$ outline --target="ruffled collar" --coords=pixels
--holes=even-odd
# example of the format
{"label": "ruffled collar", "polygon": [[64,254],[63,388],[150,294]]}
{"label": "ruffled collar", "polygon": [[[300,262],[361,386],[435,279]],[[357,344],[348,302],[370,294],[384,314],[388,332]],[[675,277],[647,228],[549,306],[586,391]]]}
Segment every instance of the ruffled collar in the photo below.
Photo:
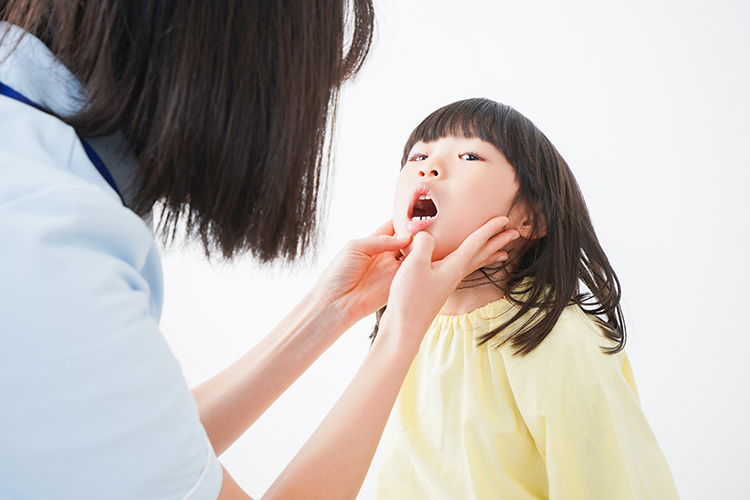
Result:
{"label": "ruffled collar", "polygon": [[514,306],[504,297],[466,313],[455,315],[451,315],[437,314],[436,321],[450,322],[463,321],[485,320],[496,317],[509,311]]}

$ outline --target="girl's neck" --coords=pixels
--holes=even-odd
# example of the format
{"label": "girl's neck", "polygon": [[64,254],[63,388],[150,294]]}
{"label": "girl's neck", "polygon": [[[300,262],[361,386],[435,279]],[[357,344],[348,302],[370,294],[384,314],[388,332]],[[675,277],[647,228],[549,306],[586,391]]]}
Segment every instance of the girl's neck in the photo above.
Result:
{"label": "girl's neck", "polygon": [[505,293],[501,288],[505,281],[505,273],[502,272],[492,278],[495,283],[490,282],[488,278],[477,271],[465,279],[446,301],[440,311],[440,315],[459,315],[469,313],[485,305],[505,297]]}

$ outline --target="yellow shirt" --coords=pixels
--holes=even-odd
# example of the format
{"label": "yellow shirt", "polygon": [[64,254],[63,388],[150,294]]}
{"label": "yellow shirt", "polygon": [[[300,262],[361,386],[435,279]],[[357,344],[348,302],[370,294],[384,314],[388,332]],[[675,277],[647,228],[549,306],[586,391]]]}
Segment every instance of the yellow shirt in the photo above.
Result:
{"label": "yellow shirt", "polygon": [[512,313],[513,307],[504,298],[465,315],[437,317],[428,331],[404,383],[383,436],[376,488],[377,500],[551,499],[594,500],[643,499],[667,500],[678,498],[669,467],[642,412],[626,353],[605,355],[600,348],[614,345],[602,336],[593,318],[574,305],[567,308],[546,340],[527,356],[513,355],[509,345],[500,349],[486,344],[477,348],[475,338],[497,326]]}

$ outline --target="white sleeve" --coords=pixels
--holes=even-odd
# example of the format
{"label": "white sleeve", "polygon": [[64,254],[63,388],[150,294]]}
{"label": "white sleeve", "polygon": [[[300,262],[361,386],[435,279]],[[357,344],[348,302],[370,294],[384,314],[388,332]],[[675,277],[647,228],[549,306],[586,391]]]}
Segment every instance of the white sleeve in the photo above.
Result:
{"label": "white sleeve", "polygon": [[158,329],[162,289],[160,261],[150,231],[137,216],[117,203],[110,194],[66,172],[2,153],[0,167],[0,498],[100,500],[104,499],[207,500],[217,498],[221,485],[222,471],[199,419],[197,408],[176,361]]}

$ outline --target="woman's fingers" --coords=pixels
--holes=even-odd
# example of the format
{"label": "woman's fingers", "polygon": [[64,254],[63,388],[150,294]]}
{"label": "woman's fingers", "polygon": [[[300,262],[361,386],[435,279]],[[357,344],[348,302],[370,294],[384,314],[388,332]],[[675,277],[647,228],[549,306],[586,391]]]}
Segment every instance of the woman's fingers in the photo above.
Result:
{"label": "woman's fingers", "polygon": [[[478,255],[479,263],[475,268],[483,267],[503,260],[507,260],[508,256],[507,252],[503,250],[508,244],[521,236],[515,229],[509,229],[495,235],[488,240]],[[470,270],[474,271],[475,269]]]}
{"label": "woman's fingers", "polygon": [[357,240],[352,241],[350,245],[354,248],[368,255],[373,256],[388,252],[394,252],[405,248],[411,240],[411,236],[400,238],[395,237],[393,228],[392,221],[388,221],[376,229],[370,236]]}
{"label": "woman's fingers", "polygon": [[501,251],[504,246],[518,237],[518,232],[514,230],[504,230],[508,222],[508,217],[500,216],[490,220],[470,235],[466,239],[457,249],[443,260],[443,265],[456,266],[460,272],[464,273],[462,278],[482,266],[496,261],[502,257]]}
{"label": "woman's fingers", "polygon": [[378,309],[385,304],[391,282],[401,264],[399,251],[409,244],[411,237],[400,239],[393,236],[393,224],[389,221],[381,225],[371,236],[349,242],[327,267],[318,280],[315,288],[336,311],[355,322]]}
{"label": "woman's fingers", "polygon": [[429,265],[432,260],[432,256],[435,246],[435,241],[432,235],[424,231],[416,233],[413,237],[413,244],[411,252],[409,254],[409,258],[410,262],[414,262],[415,265]]}
{"label": "woman's fingers", "polygon": [[378,236],[382,235],[393,236],[395,232],[393,226],[392,220],[388,220],[376,229],[370,236]]}

